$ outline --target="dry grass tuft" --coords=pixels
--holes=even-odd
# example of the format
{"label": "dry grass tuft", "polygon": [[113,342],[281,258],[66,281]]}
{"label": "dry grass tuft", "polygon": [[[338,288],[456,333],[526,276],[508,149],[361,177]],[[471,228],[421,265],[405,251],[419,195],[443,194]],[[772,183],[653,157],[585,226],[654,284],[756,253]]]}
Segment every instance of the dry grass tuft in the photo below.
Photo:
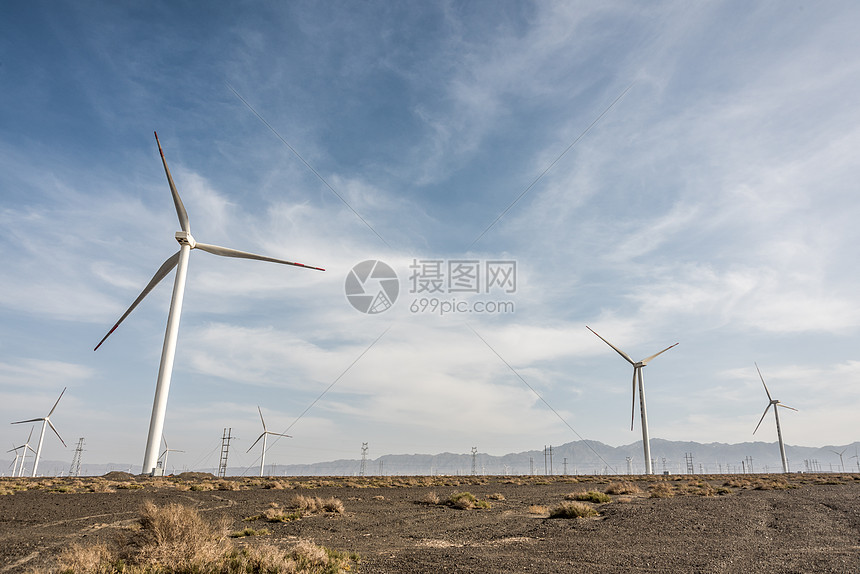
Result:
{"label": "dry grass tuft", "polygon": [[618,482],[612,482],[605,490],[606,494],[615,495],[629,495],[642,493],[642,489],[637,485],[629,481],[622,481]]}
{"label": "dry grass tuft", "polygon": [[459,492],[451,495],[446,503],[455,508],[467,510],[480,508],[483,509],[490,508],[490,504],[488,502],[477,499],[471,492]]}
{"label": "dry grass tuft", "polygon": [[420,501],[420,503],[431,505],[436,505],[440,504],[441,500],[436,492],[432,491],[424,495]]}
{"label": "dry grass tuft", "polygon": [[528,509],[529,514],[538,515],[549,515],[549,508],[545,506],[541,505],[530,505]]}
{"label": "dry grass tuft", "polygon": [[293,498],[292,504],[304,515],[310,515],[325,512],[341,514],[344,512],[344,505],[339,499],[332,497],[325,499],[318,497],[310,497],[302,495],[298,495]]}
{"label": "dry grass tuft", "polygon": [[503,501],[506,500],[505,496],[501,493],[493,493],[488,496],[488,499],[493,500],[499,501]]}
{"label": "dry grass tuft", "polygon": [[[359,557],[329,550],[307,541],[300,541],[291,549],[285,550],[266,544],[247,546],[239,549],[225,536],[226,522],[213,525],[205,523],[194,509],[175,504],[159,507],[147,502],[140,517],[140,530],[127,534],[112,545],[98,544],[88,547],[74,546],[62,553],[51,573],[76,574],[235,574],[255,573],[336,574],[350,571]],[[261,535],[268,531],[247,529],[235,535],[242,536]]]}
{"label": "dry grass tuft", "polygon": [[674,496],[675,492],[674,487],[666,482],[661,481],[654,484],[650,486],[649,492],[650,492],[649,496],[652,498],[668,498]]}
{"label": "dry grass tuft", "polygon": [[574,502],[563,502],[558,506],[553,508],[550,512],[549,517],[552,518],[582,518],[600,515],[592,506],[581,502],[572,501]]}

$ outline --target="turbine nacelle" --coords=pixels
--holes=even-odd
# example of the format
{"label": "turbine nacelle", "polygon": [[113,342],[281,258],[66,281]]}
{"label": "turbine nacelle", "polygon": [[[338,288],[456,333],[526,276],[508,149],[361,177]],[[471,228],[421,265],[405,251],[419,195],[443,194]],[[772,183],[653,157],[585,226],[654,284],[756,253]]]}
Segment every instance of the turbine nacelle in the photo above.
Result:
{"label": "turbine nacelle", "polygon": [[190,232],[186,231],[176,231],[175,236],[176,240],[182,245],[188,245],[191,249],[195,248],[197,244]]}

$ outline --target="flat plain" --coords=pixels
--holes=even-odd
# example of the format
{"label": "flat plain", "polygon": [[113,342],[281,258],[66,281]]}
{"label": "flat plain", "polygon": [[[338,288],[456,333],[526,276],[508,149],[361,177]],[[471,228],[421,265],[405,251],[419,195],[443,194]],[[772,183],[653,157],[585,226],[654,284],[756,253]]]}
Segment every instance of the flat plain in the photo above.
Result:
{"label": "flat plain", "polygon": [[[73,545],[85,546],[117,538],[122,532],[139,528],[141,507],[148,501],[158,506],[177,503],[196,509],[205,520],[227,524],[237,546],[267,543],[286,548],[304,539],[333,550],[359,555],[350,570],[368,573],[512,572],[539,573],[569,571],[603,573],[652,572],[860,572],[860,474],[638,476],[301,477],[221,478],[195,473],[156,478],[111,473],[102,477],[62,478],[0,478],[0,573],[51,571],[62,551]],[[554,519],[550,514],[576,502],[592,516]],[[328,510],[311,511],[301,501],[334,499],[343,504]]]}

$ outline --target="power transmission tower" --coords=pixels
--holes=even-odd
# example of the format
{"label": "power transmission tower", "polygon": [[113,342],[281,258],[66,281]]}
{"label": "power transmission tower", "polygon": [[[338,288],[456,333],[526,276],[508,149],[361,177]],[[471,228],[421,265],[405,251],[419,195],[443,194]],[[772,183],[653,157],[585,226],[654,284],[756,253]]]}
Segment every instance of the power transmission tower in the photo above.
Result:
{"label": "power transmission tower", "polygon": [[751,456],[747,456],[746,458],[745,456],[746,464],[749,473],[752,474],[754,473],[753,462],[753,457]]}
{"label": "power transmission tower", "polygon": [[627,472],[628,476],[633,474],[632,469],[632,457],[628,456],[626,457],[627,467]]}
{"label": "power transmission tower", "polygon": [[693,457],[692,453],[685,453],[685,459],[686,463],[687,473],[691,475],[695,473],[693,462]]}
{"label": "power transmission tower", "polygon": [[81,458],[85,441],[84,437],[80,437],[76,449],[74,453],[69,472],[69,476],[73,476],[76,477],[80,476]]}
{"label": "power transmission tower", "polygon": [[477,475],[477,448],[473,446],[471,451],[472,455],[472,467],[471,472],[472,476]]}
{"label": "power transmission tower", "polygon": [[384,476],[384,462],[381,458],[379,461],[379,468],[378,472],[379,476]]}
{"label": "power transmission tower", "polygon": [[233,438],[232,433],[232,428],[224,428],[222,436],[222,445],[218,472],[218,476],[224,478],[226,475],[230,440]]}
{"label": "power transmission tower", "polygon": [[567,470],[567,457],[564,457],[563,462],[563,469],[564,467],[563,473],[566,477],[568,471]]}
{"label": "power transmission tower", "polygon": [[359,476],[365,476],[366,470],[366,462],[368,447],[368,443],[363,442],[361,447],[362,457],[360,465]]}
{"label": "power transmission tower", "polygon": [[531,457],[529,458],[530,464],[530,475],[533,476],[534,476],[534,461],[533,457]]}
{"label": "power transmission tower", "polygon": [[545,446],[544,450],[545,466],[545,475],[552,475],[552,446]]}

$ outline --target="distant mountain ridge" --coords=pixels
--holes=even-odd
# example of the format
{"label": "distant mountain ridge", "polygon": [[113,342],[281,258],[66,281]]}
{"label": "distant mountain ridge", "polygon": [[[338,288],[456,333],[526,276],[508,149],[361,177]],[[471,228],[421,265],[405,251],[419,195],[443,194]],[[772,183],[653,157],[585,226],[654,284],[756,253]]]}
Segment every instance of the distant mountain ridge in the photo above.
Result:
{"label": "distant mountain ridge", "polygon": [[[475,473],[491,475],[640,474],[644,472],[641,441],[616,447],[589,440],[553,445],[550,466],[550,453],[540,449],[502,455],[491,455],[479,452],[474,457]],[[651,439],[651,449],[654,473],[687,474],[691,463],[694,474],[782,472],[777,443],[749,442],[736,444],[687,442]],[[389,454],[366,460],[364,474],[368,476],[389,475],[469,475],[473,473],[473,457],[471,453],[446,453],[436,454]],[[831,445],[820,447],[785,446],[791,472],[843,472],[860,472],[860,441],[845,445]],[[274,476],[358,476],[361,469],[361,460],[357,458],[306,464],[281,464],[267,465],[266,474]],[[141,468],[137,465],[115,463],[89,464],[84,460],[80,474],[96,476],[115,470],[137,473]],[[70,462],[42,460],[39,466],[41,476],[55,476],[68,474]],[[258,463],[248,467],[228,467],[228,476],[253,476],[259,473]],[[0,462],[7,477],[11,471],[11,458]],[[217,468],[184,469],[176,467],[175,472],[191,470],[215,473]],[[835,451],[844,453],[841,461]]]}

